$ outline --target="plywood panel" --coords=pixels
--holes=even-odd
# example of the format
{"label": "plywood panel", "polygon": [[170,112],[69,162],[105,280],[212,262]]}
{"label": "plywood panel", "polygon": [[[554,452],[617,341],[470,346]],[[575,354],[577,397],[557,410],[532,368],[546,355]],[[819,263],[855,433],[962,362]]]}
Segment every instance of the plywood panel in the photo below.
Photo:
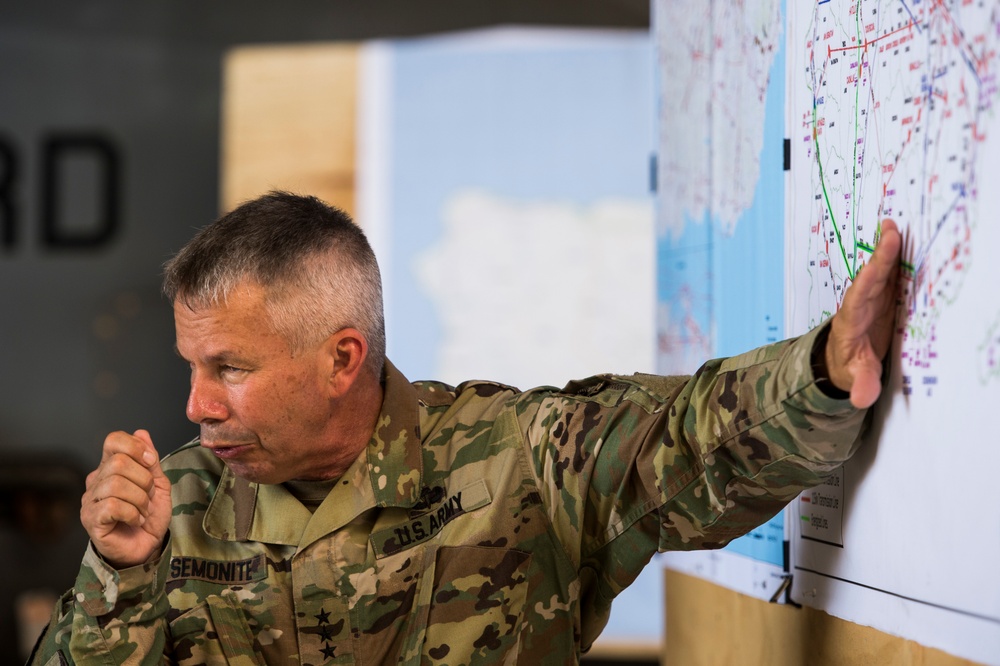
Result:
{"label": "plywood panel", "polygon": [[729,666],[733,664],[766,664],[770,666],[869,666],[968,666],[974,663],[864,626],[845,621],[814,609],[773,604],[741,594],[695,577],[668,570],[666,574],[666,634],[664,666]]}
{"label": "plywood panel", "polygon": [[312,45],[240,47],[229,52],[224,61],[220,205],[223,210],[228,210],[240,202],[275,188],[306,194],[313,194],[353,215],[355,206],[355,178],[356,110],[359,48],[358,44],[316,44]]}

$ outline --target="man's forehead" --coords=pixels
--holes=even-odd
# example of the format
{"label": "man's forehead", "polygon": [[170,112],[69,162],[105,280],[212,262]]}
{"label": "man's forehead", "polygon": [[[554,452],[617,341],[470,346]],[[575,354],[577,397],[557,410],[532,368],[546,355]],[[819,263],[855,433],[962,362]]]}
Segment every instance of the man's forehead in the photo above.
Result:
{"label": "man's forehead", "polygon": [[270,291],[266,288],[251,280],[243,280],[233,285],[221,284],[214,288],[206,288],[196,291],[188,291],[180,292],[174,300],[173,305],[174,309],[184,308],[195,314],[204,311],[235,309],[247,306],[261,306],[267,301]]}
{"label": "man's forehead", "polygon": [[214,361],[252,360],[262,354],[281,353],[286,352],[287,342],[275,328],[266,308],[262,292],[259,288],[255,290],[242,290],[231,294],[227,302],[216,305],[184,302],[180,297],[174,303],[175,337],[174,349],[181,357],[189,360]]}

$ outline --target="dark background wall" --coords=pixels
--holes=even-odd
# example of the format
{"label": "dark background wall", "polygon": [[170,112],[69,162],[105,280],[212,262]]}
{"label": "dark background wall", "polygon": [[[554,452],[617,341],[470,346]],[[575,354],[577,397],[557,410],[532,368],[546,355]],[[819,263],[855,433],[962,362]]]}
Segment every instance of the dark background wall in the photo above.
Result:
{"label": "dark background wall", "polygon": [[173,333],[170,309],[158,294],[160,266],[192,233],[217,216],[221,66],[224,51],[232,45],[269,42],[350,41],[424,34],[502,24],[649,27],[649,0],[556,0],[378,2],[354,0],[309,0],[283,6],[269,1],[207,2],[190,0],[102,1],[56,1],[0,4],[0,663],[18,662],[13,606],[16,595],[31,588],[61,591],[71,585],[87,540],[76,515],[84,474],[96,465],[104,436],[111,430],[148,428],[162,454],[193,437],[197,430],[185,420],[186,369],[172,353]]}

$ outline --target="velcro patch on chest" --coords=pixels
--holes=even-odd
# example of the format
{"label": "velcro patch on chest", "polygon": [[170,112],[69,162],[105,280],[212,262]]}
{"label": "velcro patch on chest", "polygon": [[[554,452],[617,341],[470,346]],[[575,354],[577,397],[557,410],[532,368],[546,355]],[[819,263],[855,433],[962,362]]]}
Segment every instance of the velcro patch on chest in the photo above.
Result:
{"label": "velcro patch on chest", "polygon": [[489,491],[484,480],[479,480],[451,494],[447,494],[443,500],[424,513],[398,525],[371,533],[370,539],[377,558],[393,554],[432,538],[446,525],[457,517],[491,503]]}
{"label": "velcro patch on chest", "polygon": [[169,580],[184,579],[191,579],[214,583],[227,584],[243,584],[265,579],[267,575],[267,565],[263,554],[259,554],[251,558],[235,561],[226,561],[210,560],[202,558],[185,556],[171,557]]}

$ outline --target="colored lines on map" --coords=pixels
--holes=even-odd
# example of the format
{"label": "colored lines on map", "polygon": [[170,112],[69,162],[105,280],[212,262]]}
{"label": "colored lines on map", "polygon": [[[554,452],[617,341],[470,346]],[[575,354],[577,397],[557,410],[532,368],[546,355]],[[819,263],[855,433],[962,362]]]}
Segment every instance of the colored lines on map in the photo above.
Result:
{"label": "colored lines on map", "polygon": [[[887,32],[882,35],[859,44],[854,44],[850,46],[844,46],[835,48],[827,45],[829,58],[834,52],[853,51],[866,51],[870,46],[882,41],[889,39],[894,35],[898,34],[904,31],[911,33],[916,22],[912,21],[897,28]],[[912,39],[912,34],[907,34],[889,45],[891,49]],[[870,32],[874,30],[874,22],[865,26],[865,33]]]}
{"label": "colored lines on map", "polygon": [[809,273],[812,280],[811,312],[814,324],[838,309],[844,292],[875,248],[880,220],[893,217],[908,236],[908,252],[903,267],[906,316],[902,327],[904,372],[919,373],[903,386],[908,393],[924,387],[929,395],[937,380],[931,367],[938,354],[935,343],[937,323],[960,292],[973,257],[973,236],[977,224],[995,222],[979,218],[976,207],[982,157],[998,91],[998,43],[1000,39],[1000,0],[833,0],[815,4],[806,40],[805,83],[812,96],[808,108],[803,98],[796,111],[803,130],[799,149],[811,164],[812,198],[810,210]]}

